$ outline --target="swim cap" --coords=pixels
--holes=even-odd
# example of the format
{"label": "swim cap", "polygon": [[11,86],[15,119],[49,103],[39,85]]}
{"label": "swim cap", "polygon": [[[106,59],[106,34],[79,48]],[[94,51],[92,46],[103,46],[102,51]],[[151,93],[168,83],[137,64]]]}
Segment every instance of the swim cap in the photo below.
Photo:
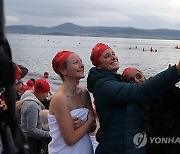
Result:
{"label": "swim cap", "polygon": [[91,60],[93,65],[96,66],[97,66],[97,65],[99,61],[99,59],[102,54],[105,50],[110,49],[111,48],[107,45],[102,43],[97,43],[99,44],[96,44],[94,48],[93,48],[91,53],[90,60]]}
{"label": "swim cap", "polygon": [[44,79],[40,79],[36,80],[34,87],[34,91],[37,93],[46,93],[50,91],[50,86],[48,82]]}
{"label": "swim cap", "polygon": [[73,53],[75,52],[69,51],[61,51],[59,52],[55,55],[55,56],[52,61],[52,66],[54,71],[58,74],[61,73],[59,72],[61,67],[62,67],[63,64],[69,56]]}

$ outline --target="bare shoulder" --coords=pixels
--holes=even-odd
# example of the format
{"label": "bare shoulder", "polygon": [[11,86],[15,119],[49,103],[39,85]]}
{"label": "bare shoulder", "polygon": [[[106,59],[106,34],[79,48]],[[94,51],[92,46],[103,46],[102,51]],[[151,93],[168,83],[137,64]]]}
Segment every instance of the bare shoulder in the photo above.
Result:
{"label": "bare shoulder", "polygon": [[54,93],[53,97],[52,95],[51,103],[56,104],[58,102],[64,102],[61,100],[65,100],[66,99],[65,95],[61,92],[57,92],[55,93]]}
{"label": "bare shoulder", "polygon": [[54,113],[54,111],[59,110],[59,111],[64,108],[67,108],[67,97],[64,93],[60,92],[57,92],[52,96],[50,104],[50,111],[53,115]]}
{"label": "bare shoulder", "polygon": [[87,95],[89,93],[87,89],[87,88],[80,86],[78,86],[78,92],[84,95]]}

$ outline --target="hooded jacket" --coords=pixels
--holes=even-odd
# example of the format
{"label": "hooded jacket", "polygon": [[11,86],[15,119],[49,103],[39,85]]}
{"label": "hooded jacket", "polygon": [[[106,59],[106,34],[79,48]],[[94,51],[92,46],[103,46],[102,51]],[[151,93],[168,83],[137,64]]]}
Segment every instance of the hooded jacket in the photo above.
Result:
{"label": "hooded jacket", "polygon": [[22,130],[27,137],[31,137],[37,139],[41,139],[43,137],[50,137],[49,132],[47,131],[42,130],[42,122],[41,122],[39,114],[40,110],[42,110],[40,106],[41,106],[41,103],[33,93],[32,91],[28,90],[22,95],[22,96],[20,100],[21,104],[22,102],[21,111],[21,126]]}
{"label": "hooded jacket", "polygon": [[[149,100],[153,98],[161,93],[165,90],[173,85],[179,81],[179,75],[175,65],[167,70],[158,74],[154,77],[142,83],[126,83],[122,81],[121,75],[112,72],[100,70],[96,68],[91,68],[88,75],[87,82],[87,87],[90,92],[93,93],[93,96],[96,102],[96,108],[98,116],[100,121],[100,125],[102,136],[102,138],[96,150],[96,154],[145,154],[145,146],[140,147],[141,143],[133,142],[133,138],[137,133],[141,133],[144,131],[142,118],[140,106],[140,102]],[[141,141],[145,141],[146,135]]]}

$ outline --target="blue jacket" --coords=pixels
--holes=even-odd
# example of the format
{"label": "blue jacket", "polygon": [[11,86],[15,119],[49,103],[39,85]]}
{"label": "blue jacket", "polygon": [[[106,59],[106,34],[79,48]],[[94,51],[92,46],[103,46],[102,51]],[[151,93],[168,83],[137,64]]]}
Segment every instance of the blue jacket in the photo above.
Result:
{"label": "blue jacket", "polygon": [[178,82],[180,77],[175,66],[159,74],[143,83],[126,83],[121,80],[121,75],[111,72],[95,69],[97,68],[91,68],[88,75],[87,82],[87,86],[88,90],[92,93],[96,103],[96,108],[100,122],[102,138],[96,150],[96,154],[145,154],[145,147],[136,148],[133,141],[133,137],[138,133],[143,132],[143,124],[141,112],[140,107],[140,102],[149,100],[155,97],[173,85]]}

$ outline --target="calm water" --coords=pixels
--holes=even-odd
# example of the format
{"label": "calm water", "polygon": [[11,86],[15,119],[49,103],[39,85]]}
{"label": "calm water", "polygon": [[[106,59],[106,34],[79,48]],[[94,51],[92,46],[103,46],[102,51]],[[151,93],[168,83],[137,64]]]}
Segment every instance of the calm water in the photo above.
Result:
{"label": "calm water", "polygon": [[[86,86],[86,79],[88,72],[92,65],[89,59],[92,47],[99,42],[103,42],[109,44],[119,57],[120,65],[119,73],[123,72],[123,69],[129,66],[136,67],[144,73],[147,78],[154,75],[163,70],[166,69],[169,63],[173,64],[177,63],[180,59],[180,49],[174,49],[175,45],[180,45],[180,41],[176,40],[163,40],[141,39],[136,39],[114,38],[88,37],[66,36],[39,35],[15,34],[7,34],[8,39],[12,50],[13,61],[24,66],[28,68],[29,72],[27,76],[22,80],[25,82],[32,77],[36,79],[42,76],[45,71],[49,71],[49,81],[51,85],[51,89],[53,92],[58,88],[61,83],[60,77],[53,72],[51,64],[52,59],[57,52],[61,50],[70,50],[74,51],[79,54],[83,61],[85,65],[85,73],[86,77],[81,82],[82,86]],[[157,52],[150,52],[149,50],[151,46],[155,49],[157,49]],[[148,51],[141,51],[143,47]]]}

